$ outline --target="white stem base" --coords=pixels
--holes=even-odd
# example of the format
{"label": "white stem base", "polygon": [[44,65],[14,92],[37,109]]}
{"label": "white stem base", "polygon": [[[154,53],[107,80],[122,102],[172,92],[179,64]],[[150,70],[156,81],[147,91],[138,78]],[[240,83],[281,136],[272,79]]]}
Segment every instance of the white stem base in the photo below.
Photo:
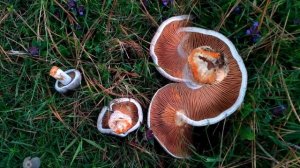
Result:
{"label": "white stem base", "polygon": [[66,86],[67,85],[72,81],[72,78],[66,73],[60,69],[58,69],[54,77],[55,78],[64,85]]}

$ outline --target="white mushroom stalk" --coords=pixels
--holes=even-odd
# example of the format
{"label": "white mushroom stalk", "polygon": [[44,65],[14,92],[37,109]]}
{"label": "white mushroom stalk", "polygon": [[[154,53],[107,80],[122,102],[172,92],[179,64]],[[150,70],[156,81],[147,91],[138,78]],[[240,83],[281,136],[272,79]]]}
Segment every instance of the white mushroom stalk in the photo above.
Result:
{"label": "white mushroom stalk", "polygon": [[56,66],[53,66],[50,71],[50,76],[51,76],[56,79],[64,85],[68,85],[72,80],[72,78],[66,73]]}
{"label": "white mushroom stalk", "polygon": [[77,70],[76,69],[72,69],[65,71],[64,71],[56,66],[53,66],[50,71],[49,75],[56,79],[55,88],[59,93],[65,93],[69,91],[74,90],[78,87],[80,86],[82,77],[81,78],[81,73]]}
{"label": "white mushroom stalk", "polygon": [[125,114],[120,111],[116,110],[111,115],[108,121],[109,128],[114,132],[118,134],[121,134],[125,132],[132,127],[132,118],[128,115]]}
{"label": "white mushroom stalk", "polygon": [[[98,117],[97,124],[97,128],[101,133],[115,135],[115,136],[124,137],[139,128],[143,120],[143,114],[141,105],[135,100],[131,98],[121,98],[117,99],[114,99],[114,100],[110,102],[109,106],[104,106],[101,111]],[[119,110],[113,110],[115,106],[117,106],[122,103],[131,103],[135,106],[136,111],[125,105],[123,107],[128,110],[132,111],[131,115],[135,115],[133,116],[128,115],[125,111]],[[105,121],[105,117],[109,117],[109,119]],[[108,114],[110,111],[112,115],[108,116]],[[106,128],[105,125],[109,125]],[[135,119],[133,118],[138,118],[134,121]]]}

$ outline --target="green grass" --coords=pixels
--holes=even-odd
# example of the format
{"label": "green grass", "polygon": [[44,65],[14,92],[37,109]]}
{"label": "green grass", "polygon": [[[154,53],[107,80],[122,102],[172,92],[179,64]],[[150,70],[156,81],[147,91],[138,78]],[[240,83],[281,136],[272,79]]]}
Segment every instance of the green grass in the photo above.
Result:
{"label": "green grass", "polygon": [[[296,0],[235,1],[231,0],[207,1],[176,1],[164,8],[161,1],[148,1],[144,8],[140,1],[128,0],[81,0],[79,3],[85,6],[86,12],[85,16],[77,16],[66,8],[66,1],[58,0],[28,0],[0,1],[0,167],[21,167],[24,157],[31,156],[41,157],[42,167],[300,167],[300,122],[299,118],[300,104],[300,24],[294,23],[296,19],[300,19],[300,3]],[[145,122],[139,130],[124,138],[109,136],[99,133],[96,128],[96,120],[101,108],[114,98],[129,96],[138,99],[142,104],[145,117],[151,99],[157,89],[169,82],[158,73],[149,56],[149,44],[159,24],[168,17],[182,14],[193,14],[196,18],[194,26],[217,30],[231,39],[236,46],[244,60],[249,74],[249,82],[246,97],[241,109],[225,120],[215,125],[194,129],[199,134],[198,149],[191,159],[178,160],[165,153],[157,142],[145,140],[145,135],[147,128]],[[68,96],[59,95],[54,89],[54,80],[47,75],[52,65],[57,65],[65,69],[76,68],[82,72],[84,79],[81,88]],[[258,42],[254,43],[245,35],[245,31],[252,25],[253,21],[259,21],[262,36]],[[11,54],[11,50],[23,52],[30,46],[37,46],[40,50],[40,57],[33,57],[29,55]],[[273,108],[285,104],[287,108],[280,117],[272,115]],[[238,5],[241,9],[241,14],[231,11]],[[76,31],[76,22],[82,27]]]}

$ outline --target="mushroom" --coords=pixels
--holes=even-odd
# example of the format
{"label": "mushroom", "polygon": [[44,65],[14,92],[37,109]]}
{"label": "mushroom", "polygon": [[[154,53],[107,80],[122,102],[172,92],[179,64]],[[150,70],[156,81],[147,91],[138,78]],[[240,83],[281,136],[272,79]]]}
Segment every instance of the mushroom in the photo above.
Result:
{"label": "mushroom", "polygon": [[82,80],[81,74],[78,70],[74,69],[72,69],[65,71],[62,70],[56,66],[53,66],[50,71],[50,76],[51,76],[57,80],[55,84],[55,89],[60,93],[65,93],[69,91],[74,90],[81,84],[81,78]]}
{"label": "mushroom", "polygon": [[32,157],[26,157],[23,162],[23,168],[39,168],[41,163],[40,159],[39,157],[35,157],[31,158]]}
{"label": "mushroom", "polygon": [[[230,115],[237,110],[242,103],[245,95],[247,84],[247,72],[243,61],[232,42],[223,35],[215,31],[192,27],[179,27],[175,32],[178,34],[184,33],[184,38],[174,46],[170,45],[166,50],[178,53],[169,56],[167,51],[165,56],[161,55],[163,52],[162,43],[155,43],[154,52],[158,58],[158,63],[163,62],[167,62],[173,59],[182,61],[182,64],[163,64],[165,65],[157,64],[167,72],[170,72],[169,76],[182,83],[175,83],[167,85],[157,91],[151,101],[148,114],[147,122],[148,126],[153,132],[154,136],[168,153],[177,158],[184,158],[189,157],[193,148],[192,135],[192,127],[197,126],[204,126],[217,123]],[[183,49],[184,57],[177,50],[178,46]],[[168,71],[174,67],[181,68],[176,71]],[[183,18],[181,16],[173,18]],[[172,39],[167,40],[172,41]]]}
{"label": "mushroom", "polygon": [[109,103],[109,106],[104,106],[101,111],[98,117],[97,126],[98,130],[102,133],[106,134],[110,134],[118,136],[123,137],[127,136],[130,132],[132,132],[137,129],[140,125],[143,119],[143,114],[142,109],[139,103],[135,100],[131,98],[118,98],[120,99],[115,99]]}

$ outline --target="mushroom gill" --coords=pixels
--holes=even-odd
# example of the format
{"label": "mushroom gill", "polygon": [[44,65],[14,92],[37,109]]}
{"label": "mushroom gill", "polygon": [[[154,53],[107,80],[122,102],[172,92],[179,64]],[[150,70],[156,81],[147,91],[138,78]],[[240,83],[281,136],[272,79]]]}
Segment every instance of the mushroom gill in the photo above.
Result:
{"label": "mushroom gill", "polygon": [[187,62],[187,56],[182,44],[183,44],[184,40],[188,38],[188,33],[180,32],[178,30],[183,27],[190,26],[190,16],[180,16],[178,17],[174,17],[163,22],[163,23],[159,28],[156,34],[151,43],[150,49],[151,51],[151,55],[154,61],[158,65],[157,69],[161,72],[161,74],[171,80],[176,81],[182,81],[182,71]]}
{"label": "mushroom gill", "polygon": [[195,90],[189,88],[183,83],[177,83],[169,84],[158,90],[151,102],[148,115],[148,127],[152,130],[154,135],[167,152],[176,157],[180,158],[189,156],[191,152],[190,149],[193,147],[191,137],[192,139],[192,126],[197,126],[185,121],[181,116],[182,114],[196,123],[204,120],[211,119],[220,115],[234,104],[239,96],[240,88],[240,81],[232,76],[239,75],[231,72],[221,83],[214,85],[210,85],[204,86],[199,89]]}
{"label": "mushroom gill", "polygon": [[152,100],[149,108],[148,119],[148,127],[152,130],[155,137],[163,147],[168,153],[175,157],[182,158],[190,156],[192,145],[192,126],[189,125],[180,121],[176,115],[176,113],[184,113],[189,112],[185,108],[185,104],[187,103],[188,99],[182,95],[180,93],[176,84],[169,84],[164,87],[158,90]]}
{"label": "mushroom gill", "polygon": [[123,133],[127,131],[134,125],[138,122],[138,110],[135,104],[131,102],[127,101],[129,102],[122,102],[114,103],[112,106],[112,107],[111,111],[106,112],[105,116],[103,118],[103,128],[108,128],[112,129],[115,133],[119,134]]}

